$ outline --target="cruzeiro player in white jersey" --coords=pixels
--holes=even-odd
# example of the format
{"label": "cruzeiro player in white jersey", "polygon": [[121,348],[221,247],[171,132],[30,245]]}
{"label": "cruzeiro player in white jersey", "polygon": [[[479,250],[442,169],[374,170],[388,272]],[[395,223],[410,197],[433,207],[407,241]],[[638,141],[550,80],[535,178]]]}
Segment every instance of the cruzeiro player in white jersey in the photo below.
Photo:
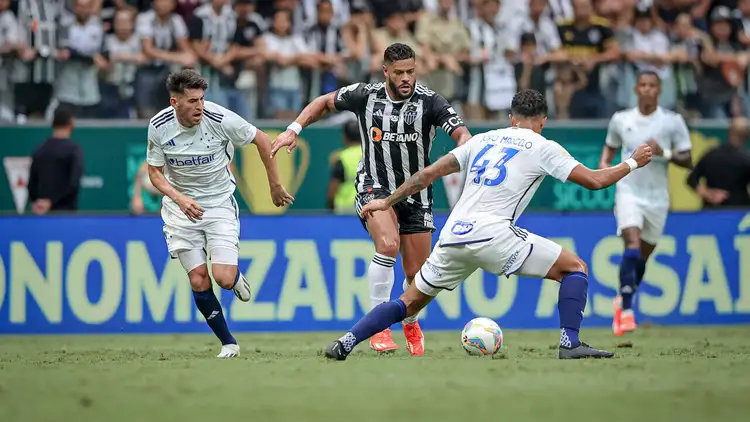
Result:
{"label": "cruzeiro player in white jersey", "polygon": [[466,170],[466,179],[461,196],[441,232],[438,243],[406,292],[397,300],[380,304],[355,324],[351,330],[328,346],[325,352],[326,358],[344,360],[357,344],[395,323],[422,310],[441,290],[453,290],[478,268],[499,275],[519,274],[524,276],[551,279],[560,282],[558,309],[561,327],[559,358],[564,359],[613,357],[613,353],[593,348],[578,339],[587,297],[587,265],[577,256],[553,242],[514,225],[547,174],[563,182],[570,180],[589,189],[600,189],[610,186],[638,167],[650,162],[651,147],[643,145],[623,164],[603,170],[590,170],[571,157],[562,146],[540,135],[546,121],[547,104],[543,95],[535,90],[524,90],[514,96],[510,118],[512,127],[478,134],[430,166],[412,176],[387,198],[373,201],[364,206],[362,213],[369,213],[386,209],[426,187],[439,177]]}
{"label": "cruzeiro player in white jersey", "polygon": [[149,121],[147,157],[149,177],[153,185],[165,195],[161,212],[164,223],[163,229],[170,257],[178,259],[188,274],[196,305],[223,346],[218,358],[229,358],[239,355],[240,348],[228,329],[221,306],[213,292],[207,266],[206,249],[210,252],[213,278],[223,289],[232,290],[241,301],[250,301],[251,293],[249,283],[238,270],[239,224],[239,208],[233,196],[236,183],[229,169],[235,146],[242,147],[255,143],[267,172],[273,203],[277,206],[288,204],[294,200],[280,183],[275,162],[270,158],[271,144],[268,136],[236,114],[216,104],[204,101],[207,82],[200,74],[191,70],[184,70],[168,76],[167,83],[171,106],[158,113]]}
{"label": "cruzeiro player in white jersey", "polygon": [[616,184],[615,211],[618,234],[624,239],[624,251],[620,267],[620,293],[615,300],[614,306],[613,331],[618,337],[637,328],[632,308],[634,295],[644,276],[647,262],[663,232],[669,208],[668,173],[669,161],[685,168],[692,168],[691,145],[689,131],[682,116],[658,106],[658,101],[661,91],[661,83],[658,75],[652,72],[642,72],[638,77],[635,89],[639,104],[634,108],[618,112],[611,118],[605,145],[603,149],[599,168],[609,167],[618,149],[622,148],[622,158],[626,159],[642,142],[650,145],[654,155],[653,163],[645,170],[634,173]]}

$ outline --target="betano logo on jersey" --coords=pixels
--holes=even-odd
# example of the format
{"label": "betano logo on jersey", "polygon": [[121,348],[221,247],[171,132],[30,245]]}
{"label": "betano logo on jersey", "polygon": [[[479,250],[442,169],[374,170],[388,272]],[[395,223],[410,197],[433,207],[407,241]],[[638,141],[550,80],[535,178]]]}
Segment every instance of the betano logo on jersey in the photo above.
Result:
{"label": "betano logo on jersey", "polygon": [[419,133],[404,133],[384,132],[380,129],[373,126],[370,130],[370,139],[374,142],[387,141],[399,143],[417,142],[419,138]]}
{"label": "betano logo on jersey", "polygon": [[215,154],[205,156],[195,156],[183,159],[175,158],[169,158],[169,164],[176,167],[197,166],[208,164],[215,161]]}

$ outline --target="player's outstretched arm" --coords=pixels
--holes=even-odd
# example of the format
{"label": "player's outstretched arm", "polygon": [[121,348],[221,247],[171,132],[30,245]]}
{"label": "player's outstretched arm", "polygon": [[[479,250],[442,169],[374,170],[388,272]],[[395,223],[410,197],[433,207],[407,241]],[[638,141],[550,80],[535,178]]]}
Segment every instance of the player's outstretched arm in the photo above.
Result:
{"label": "player's outstretched arm", "polygon": [[461,168],[457,158],[454,154],[450,153],[440,158],[438,161],[413,175],[408,179],[392,194],[385,199],[374,200],[365,205],[361,211],[363,216],[367,216],[376,211],[382,211],[387,209],[397,203],[426,188],[439,178],[449,174],[459,172]]}
{"label": "player's outstretched arm", "polygon": [[577,184],[590,190],[598,190],[606,188],[614,184],[623,178],[636,168],[645,166],[651,161],[652,155],[652,151],[649,145],[645,144],[638,147],[634,152],[630,158],[615,166],[597,170],[590,169],[585,166],[580,164],[573,169],[568,177],[569,180]]}
{"label": "player's outstretched arm", "polygon": [[201,219],[204,211],[194,200],[179,192],[172,186],[166,178],[163,173],[164,166],[153,166],[148,164],[148,172],[149,178],[153,186],[160,192],[174,201],[180,208],[190,221],[195,222]]}
{"label": "player's outstretched arm", "polygon": [[262,131],[258,130],[253,141],[258,149],[259,154],[265,168],[273,202],[275,206],[279,207],[293,203],[294,199],[286,190],[281,183],[278,173],[277,165],[271,156],[271,142],[269,136]]}
{"label": "player's outstretched arm", "polygon": [[328,112],[336,109],[334,102],[335,97],[335,93],[330,93],[318,97],[306,106],[292,124],[272,142],[271,147],[270,156],[272,159],[281,148],[286,147],[289,154],[296,147],[296,139],[302,129],[324,117]]}

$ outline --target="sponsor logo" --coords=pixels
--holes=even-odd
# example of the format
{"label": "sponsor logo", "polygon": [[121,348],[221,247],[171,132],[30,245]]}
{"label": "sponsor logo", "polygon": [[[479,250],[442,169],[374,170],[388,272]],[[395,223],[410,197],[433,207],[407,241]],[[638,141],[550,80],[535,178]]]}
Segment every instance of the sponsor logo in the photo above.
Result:
{"label": "sponsor logo", "polygon": [[425,265],[425,266],[428,270],[431,273],[438,277],[442,277],[442,274],[440,270],[433,264],[426,260]]}
{"label": "sponsor logo", "polygon": [[215,154],[208,156],[195,156],[182,159],[178,158],[169,158],[169,164],[174,167],[179,167],[198,166],[211,163],[215,161]]}
{"label": "sponsor logo", "polygon": [[508,272],[512,267],[515,263],[518,258],[521,251],[526,250],[526,248],[521,248],[512,254],[503,267],[502,266],[501,273],[503,274],[507,274]]}
{"label": "sponsor logo", "polygon": [[456,221],[452,227],[451,232],[456,235],[465,235],[473,230],[473,224],[469,222],[461,221]]}

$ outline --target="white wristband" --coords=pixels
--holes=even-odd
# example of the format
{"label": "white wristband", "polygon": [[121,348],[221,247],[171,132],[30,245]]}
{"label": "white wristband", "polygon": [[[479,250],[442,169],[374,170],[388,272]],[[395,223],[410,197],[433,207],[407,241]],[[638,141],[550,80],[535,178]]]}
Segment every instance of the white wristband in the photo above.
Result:
{"label": "white wristband", "polygon": [[288,126],[287,129],[292,131],[299,135],[302,129],[302,126],[298,123],[295,121]]}
{"label": "white wristband", "polygon": [[630,170],[631,172],[638,168],[638,165],[636,161],[632,158],[629,158],[624,161],[625,165],[626,163],[630,168]]}
{"label": "white wristband", "polygon": [[663,150],[663,152],[662,154],[664,159],[668,161],[670,161],[672,158],[672,150],[666,149],[668,150]]}

